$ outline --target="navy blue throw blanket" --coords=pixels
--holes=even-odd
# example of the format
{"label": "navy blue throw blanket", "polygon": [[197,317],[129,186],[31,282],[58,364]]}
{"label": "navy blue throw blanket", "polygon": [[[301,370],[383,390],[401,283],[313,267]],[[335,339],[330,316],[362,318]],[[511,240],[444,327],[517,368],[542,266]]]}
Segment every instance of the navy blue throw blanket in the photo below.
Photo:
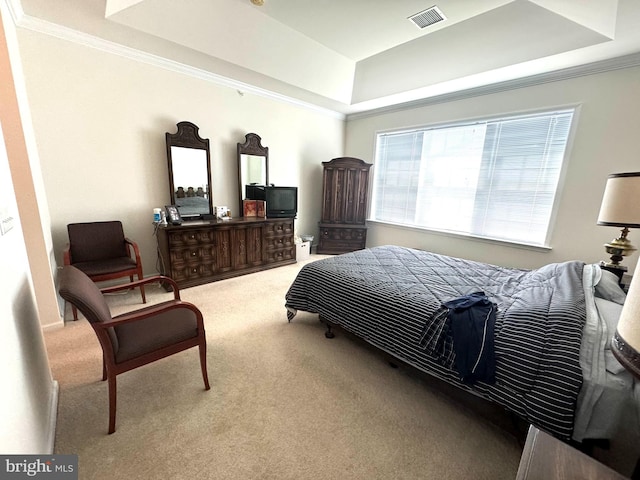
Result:
{"label": "navy blue throw blanket", "polygon": [[481,291],[465,295],[443,303],[448,309],[448,318],[453,340],[453,349],[455,353],[455,365],[461,379],[464,383],[471,384],[477,381],[493,384],[495,380],[494,333],[497,307]]}

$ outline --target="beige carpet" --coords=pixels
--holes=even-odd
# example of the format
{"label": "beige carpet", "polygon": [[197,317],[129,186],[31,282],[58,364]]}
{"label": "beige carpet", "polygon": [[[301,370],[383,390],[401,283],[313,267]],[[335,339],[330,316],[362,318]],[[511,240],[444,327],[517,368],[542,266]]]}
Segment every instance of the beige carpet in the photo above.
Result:
{"label": "beige carpet", "polygon": [[[45,335],[53,373],[60,386],[59,409],[55,453],[78,454],[80,479],[515,479],[522,447],[516,437],[406,368],[392,369],[381,355],[340,331],[333,340],[324,339],[324,327],[315,315],[301,312],[288,324],[284,307],[284,296],[302,263],[182,290],[182,298],[199,306],[206,320],[210,391],[204,391],[196,348],[119,376],[116,433],[107,436],[108,411],[107,384],[101,381],[101,351],[94,333],[83,317]],[[138,292],[108,298],[114,314],[141,306]],[[147,289],[149,304],[171,296],[156,286]]]}

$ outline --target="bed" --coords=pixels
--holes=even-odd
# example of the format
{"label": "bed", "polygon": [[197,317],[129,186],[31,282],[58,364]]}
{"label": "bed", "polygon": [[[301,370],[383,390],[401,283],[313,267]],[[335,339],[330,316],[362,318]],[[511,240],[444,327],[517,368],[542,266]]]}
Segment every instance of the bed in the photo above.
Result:
{"label": "bed", "polygon": [[[578,441],[607,438],[616,426],[619,413],[632,393],[633,381],[631,375],[620,367],[607,349],[624,296],[613,275],[596,266],[576,261],[552,264],[533,270],[513,269],[402,247],[389,245],[361,250],[315,261],[303,266],[286,294],[285,303],[289,323],[300,310],[315,313],[328,325],[327,337],[331,337],[331,326],[337,325],[405,363],[503,407],[521,418],[562,439]],[[441,316],[443,302],[472,293],[483,292],[496,306],[493,342],[495,365],[495,382],[464,382],[450,360],[451,336],[444,336],[436,345],[425,341],[425,334]]]}

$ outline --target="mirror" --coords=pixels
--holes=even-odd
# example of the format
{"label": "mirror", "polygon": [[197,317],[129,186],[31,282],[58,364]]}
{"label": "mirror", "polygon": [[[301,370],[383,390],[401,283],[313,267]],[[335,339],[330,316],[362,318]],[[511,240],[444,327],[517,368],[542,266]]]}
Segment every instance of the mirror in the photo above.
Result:
{"label": "mirror", "polygon": [[249,184],[267,185],[269,183],[268,170],[268,147],[261,146],[261,137],[254,133],[249,133],[245,135],[245,143],[237,143],[237,150],[239,189],[239,212],[243,213],[243,201],[245,198],[245,186]]}
{"label": "mirror", "polygon": [[213,211],[212,197],[209,140],[201,138],[198,133],[198,127],[193,123],[184,121],[177,124],[178,131],[174,134],[166,132],[166,141],[169,175],[171,205],[176,205],[180,214],[184,220],[201,218],[206,215],[212,215]]}

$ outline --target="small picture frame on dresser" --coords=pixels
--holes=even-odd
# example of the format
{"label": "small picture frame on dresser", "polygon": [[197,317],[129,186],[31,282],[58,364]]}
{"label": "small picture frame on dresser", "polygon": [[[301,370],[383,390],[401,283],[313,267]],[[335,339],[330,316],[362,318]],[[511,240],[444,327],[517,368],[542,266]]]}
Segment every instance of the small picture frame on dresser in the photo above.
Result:
{"label": "small picture frame on dresser", "polygon": [[214,210],[215,215],[218,220],[227,220],[231,219],[229,210],[227,206],[216,206],[215,205]]}
{"label": "small picture frame on dresser", "polygon": [[245,199],[244,201],[243,199],[243,216],[246,217],[256,217],[257,215],[257,207],[256,200]]}

